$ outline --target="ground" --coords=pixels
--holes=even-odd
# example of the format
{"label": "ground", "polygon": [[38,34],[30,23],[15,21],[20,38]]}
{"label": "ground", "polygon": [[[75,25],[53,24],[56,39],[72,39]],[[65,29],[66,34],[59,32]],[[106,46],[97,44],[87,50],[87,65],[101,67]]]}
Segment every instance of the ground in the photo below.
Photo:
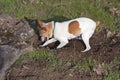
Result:
{"label": "ground", "polygon": [[[58,59],[52,61],[53,58],[49,57],[47,57],[43,59],[34,59],[34,61],[33,61],[30,59],[25,59],[18,63],[16,63],[13,65],[11,67],[6,73],[6,80],[119,80],[120,78],[120,74],[119,76],[120,70],[120,33],[116,32],[111,32],[107,29],[103,29],[99,31],[96,31],[95,33],[90,40],[91,48],[92,46],[91,50],[85,53],[80,52],[85,48],[83,42],[79,40],[70,40],[69,44],[63,48],[58,50],[53,49],[49,49],[49,48],[50,47],[54,45],[54,44],[49,45],[49,47],[41,48],[43,49],[42,50],[49,52],[53,55],[54,55],[54,59]],[[47,58],[51,58],[52,59],[47,59]],[[118,72],[115,74],[113,73]],[[27,54],[29,54],[28,52]],[[114,75],[114,79],[113,77]]]}

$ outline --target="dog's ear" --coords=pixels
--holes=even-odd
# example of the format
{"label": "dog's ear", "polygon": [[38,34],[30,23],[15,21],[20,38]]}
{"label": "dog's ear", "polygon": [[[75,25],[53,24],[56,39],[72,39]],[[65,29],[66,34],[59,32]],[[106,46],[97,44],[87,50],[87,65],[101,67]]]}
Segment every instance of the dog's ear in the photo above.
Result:
{"label": "dog's ear", "polygon": [[41,21],[42,20],[37,20],[37,22],[40,28],[44,26],[42,25],[45,25],[45,22]]}

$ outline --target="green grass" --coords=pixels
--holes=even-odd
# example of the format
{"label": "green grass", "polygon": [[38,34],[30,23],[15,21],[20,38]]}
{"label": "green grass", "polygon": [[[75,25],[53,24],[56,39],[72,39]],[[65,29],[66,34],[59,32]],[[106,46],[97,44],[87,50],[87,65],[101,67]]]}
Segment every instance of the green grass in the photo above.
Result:
{"label": "green grass", "polygon": [[[80,70],[87,71],[91,72],[89,73],[93,73],[93,72],[92,68],[98,64],[100,62],[95,61],[93,58],[89,57],[85,58],[82,60],[78,62],[79,61],[74,61],[76,62],[72,61],[68,60],[69,61],[63,61],[57,58],[56,57],[54,54],[44,50],[40,49],[38,50],[36,50],[23,55],[16,61],[16,65],[17,63],[18,65],[22,63],[21,62],[25,60],[30,61],[34,63],[37,59],[37,61],[43,61],[46,65],[47,63],[47,67],[46,68],[48,72],[50,72],[57,68],[57,67],[61,68],[59,67],[65,67],[63,68],[70,67],[72,65],[74,65],[74,67]],[[104,75],[103,80],[120,80],[120,71],[116,69],[116,65],[119,65],[120,63],[117,59],[114,59],[111,63],[107,64],[109,63],[105,63],[102,65],[104,70],[108,71],[104,73]],[[65,70],[59,72],[64,75],[68,75],[70,73],[67,71],[63,71]]]}
{"label": "green grass", "polygon": [[35,50],[27,53],[21,56],[16,62],[16,64],[19,64],[24,60],[32,61],[33,62],[37,60],[48,61],[52,61],[54,59],[54,55],[51,53],[44,50],[40,50],[42,49],[38,50]]}
{"label": "green grass", "polygon": [[104,64],[104,69],[108,71],[108,75],[107,73],[104,77],[104,80],[120,80],[120,71],[118,69],[114,69],[114,67],[117,67],[115,66],[120,64],[119,60],[115,59],[110,63],[108,64]]}
{"label": "green grass", "polygon": [[44,50],[40,49],[36,50],[30,52],[23,55],[17,60],[15,64],[19,64],[18,65],[22,63],[22,61],[25,61],[23,60],[27,61],[26,60],[32,62],[34,63],[36,60],[39,61],[43,61],[44,63],[50,65],[46,68],[48,68],[48,71],[50,71],[54,69],[56,67],[64,64],[64,62],[58,59],[54,56],[54,54]]}
{"label": "green grass", "polygon": [[95,66],[96,62],[90,57],[87,58],[76,64],[77,65],[75,66],[81,70],[90,71],[90,68],[94,66]]}
{"label": "green grass", "polygon": [[[118,0],[95,0],[97,1],[91,0],[33,0],[33,3],[32,0],[0,0],[0,13],[6,13],[11,14],[15,16],[19,19],[25,18],[24,17],[24,16],[35,19],[39,19],[47,21],[53,20],[58,21],[62,21],[79,17],[83,16],[92,18],[93,20],[98,21],[98,19],[101,23],[101,26],[104,27],[106,27],[112,30],[120,30],[116,28],[116,24],[119,24],[120,22],[120,17],[115,16],[110,13],[108,9],[110,7],[115,7],[120,8],[120,1]],[[120,25],[117,25],[118,27],[119,28],[120,26]],[[118,20],[116,23],[115,20]]]}
{"label": "green grass", "polygon": [[105,80],[120,80],[120,71],[114,71],[116,72],[112,72],[105,76],[104,79]]}
{"label": "green grass", "polygon": [[116,59],[113,60],[113,61],[108,64],[104,64],[104,66],[103,67],[110,72],[111,72],[113,67],[119,64],[120,64],[120,61]]}

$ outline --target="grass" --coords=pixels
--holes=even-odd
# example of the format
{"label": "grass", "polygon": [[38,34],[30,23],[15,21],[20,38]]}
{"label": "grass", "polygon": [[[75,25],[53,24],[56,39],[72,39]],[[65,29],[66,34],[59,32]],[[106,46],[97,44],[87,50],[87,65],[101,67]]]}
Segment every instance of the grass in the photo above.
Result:
{"label": "grass", "polygon": [[120,64],[119,60],[115,59],[110,63],[108,64],[104,64],[105,71],[106,69],[108,72],[109,73],[104,76],[104,80],[120,80],[120,71],[118,69],[114,69],[114,67],[117,67],[115,66]]}
{"label": "grass", "polygon": [[[52,71],[59,66],[60,68],[60,66],[63,67],[69,67],[73,65],[77,68],[81,70],[90,71],[90,67],[93,67],[95,65],[95,61],[90,57],[84,59],[86,60],[81,60],[83,61],[76,63],[78,62],[68,61],[70,60],[66,61],[63,61],[59,59],[56,58],[54,54],[51,53],[41,49],[37,49],[39,50],[32,51],[28,53],[23,55],[17,60],[15,64],[19,64],[18,65],[22,63],[22,61],[26,61],[26,60],[34,63],[36,60],[39,61],[43,61],[44,63],[50,65],[47,67],[47,71],[50,72]],[[65,71],[61,71],[60,73],[64,74],[64,75],[68,73]]]}
{"label": "grass", "polygon": [[90,57],[87,58],[81,62],[77,63],[76,66],[78,68],[81,70],[90,71],[91,67],[95,66],[95,61]]}
{"label": "grass", "polygon": [[114,71],[116,72],[112,72],[105,76],[104,79],[105,80],[120,80],[120,71]]}
{"label": "grass", "polygon": [[30,61],[34,63],[36,60],[41,61],[42,61],[46,64],[51,64],[46,68],[48,68],[48,72],[49,71],[53,70],[56,66],[62,65],[65,63],[63,62],[62,61],[57,59],[54,55],[54,54],[51,53],[41,49],[37,49],[39,50],[35,50],[30,52],[23,55],[17,60],[15,64],[21,64],[23,60],[24,61],[25,60]]}
{"label": "grass", "polygon": [[[118,29],[116,29],[116,24],[119,24],[120,22],[118,21],[116,22],[115,20],[120,20],[120,18],[116,16],[115,16],[109,12],[108,8],[111,7],[115,7],[120,8],[119,0],[87,0],[0,0],[0,13],[7,13],[11,14],[15,16],[19,19],[25,18],[24,17],[24,16],[35,19],[39,19],[47,21],[55,20],[56,21],[62,21],[79,17],[83,16],[92,18],[92,19],[96,21],[99,20],[101,22],[101,26],[104,27],[106,27],[112,30],[120,30]],[[119,25],[117,25],[118,27],[119,28]]]}
{"label": "grass", "polygon": [[53,54],[44,50],[38,49],[39,50],[35,50],[30,52],[23,55],[18,59],[16,63],[19,63],[17,64],[21,63],[22,60],[29,60],[35,62],[33,61],[40,60],[46,61],[53,62],[51,61],[56,62],[54,61],[55,59],[55,58]]}
{"label": "grass", "polygon": [[120,71],[114,71],[116,72],[112,72],[104,77],[104,80],[120,80]]}
{"label": "grass", "polygon": [[[63,68],[69,67],[73,65],[75,66],[72,66],[78,69],[78,70],[89,71],[90,73],[94,73],[93,72],[92,68],[98,64],[100,62],[95,61],[94,59],[90,57],[86,57],[86,58],[78,62],[76,61],[77,62],[69,61],[63,61],[59,59],[56,58],[55,55],[47,51],[40,49],[38,50],[36,50],[23,55],[16,61],[16,64],[21,64],[22,61],[26,60],[30,61],[34,63],[37,59],[37,61],[43,61],[46,65],[47,63],[47,67],[46,68],[48,72],[52,72],[53,71],[58,67],[60,68],[61,66],[62,68],[65,67]],[[117,59],[114,59],[111,63],[107,64],[109,63],[105,63],[101,66],[103,66],[103,69],[107,71],[104,75],[103,80],[120,80],[120,71],[116,69],[115,69],[117,64],[118,66],[120,63]],[[65,70],[59,72],[65,76],[70,74],[69,73],[68,71],[63,71]]]}

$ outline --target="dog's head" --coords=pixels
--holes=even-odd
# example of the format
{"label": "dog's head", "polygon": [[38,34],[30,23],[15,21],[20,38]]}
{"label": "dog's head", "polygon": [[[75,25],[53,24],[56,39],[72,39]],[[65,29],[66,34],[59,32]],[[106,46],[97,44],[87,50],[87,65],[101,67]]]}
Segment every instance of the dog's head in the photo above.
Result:
{"label": "dog's head", "polygon": [[52,22],[50,22],[46,23],[40,20],[37,20],[38,24],[39,35],[40,35],[42,42],[44,42],[47,38],[47,40],[51,37],[52,31]]}

